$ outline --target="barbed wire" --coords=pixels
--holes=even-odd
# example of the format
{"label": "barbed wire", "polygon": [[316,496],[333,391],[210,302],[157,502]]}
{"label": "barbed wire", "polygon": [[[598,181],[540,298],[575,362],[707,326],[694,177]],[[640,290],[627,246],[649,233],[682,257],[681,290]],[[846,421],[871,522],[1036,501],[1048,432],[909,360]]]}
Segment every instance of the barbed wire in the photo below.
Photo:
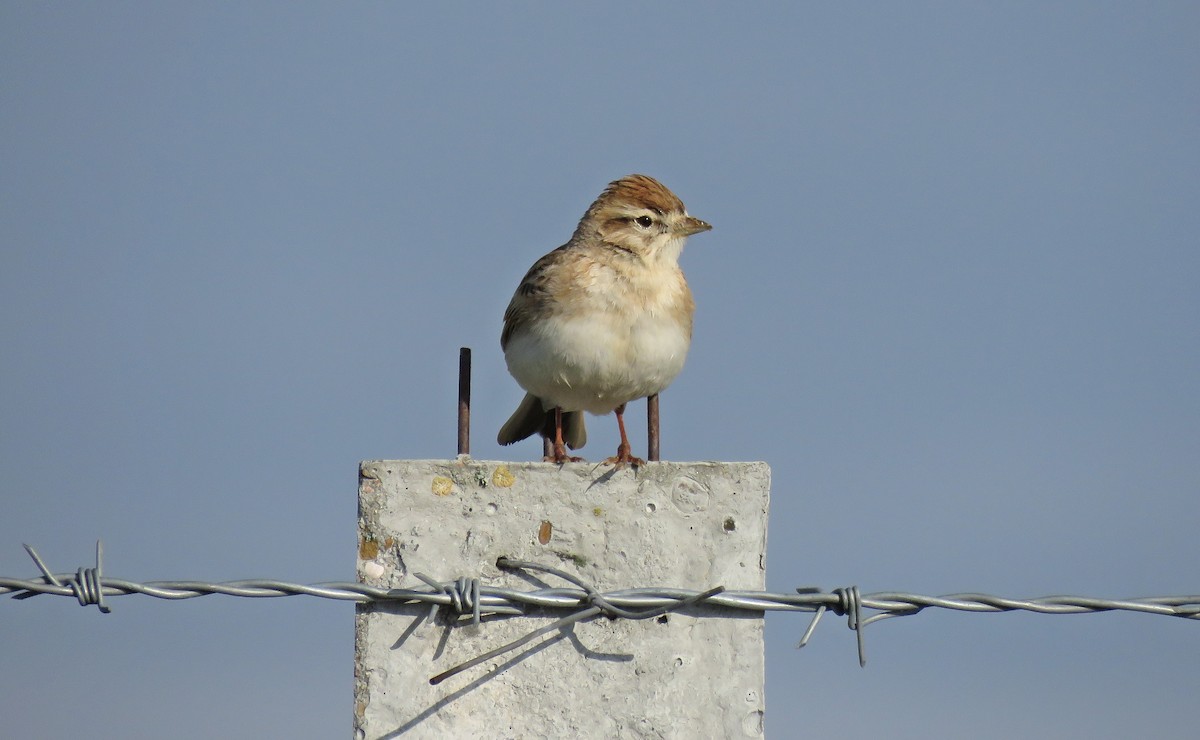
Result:
{"label": "barbed wire", "polygon": [[331,582],[308,585],[265,579],[220,582],[188,581],[154,581],[142,583],[102,576],[103,546],[97,541],[95,567],[81,567],[73,574],[54,574],[31,545],[23,546],[43,575],[32,579],[0,577],[0,595],[11,593],[16,601],[41,595],[74,596],[81,606],[96,605],[104,614],[111,611],[104,597],[140,594],[173,601],[217,594],[253,598],[305,596],[365,603],[387,603],[395,605],[428,605],[430,620],[442,612],[454,617],[468,615],[478,625],[482,616],[515,616],[555,610],[573,610],[573,614],[430,679],[433,684],[524,644],[538,636],[596,616],[630,619],[646,619],[695,605],[729,610],[806,612],[814,614],[796,647],[805,647],[825,611],[847,617],[848,628],[856,632],[860,665],[865,665],[864,627],[879,620],[914,615],[928,608],[987,613],[1021,611],[1045,614],[1074,614],[1122,611],[1200,620],[1200,595],[1162,596],[1122,599],[1111,599],[1062,595],[1019,600],[974,592],[932,596],[900,592],[861,594],[856,586],[825,591],[814,587],[797,588],[792,594],[757,591],[728,591],[720,586],[704,591],[664,587],[630,588],[601,593],[576,576],[549,566],[502,557],[495,564],[504,571],[542,571],[571,583],[575,588],[545,588],[526,591],[483,585],[477,577],[439,581],[419,572],[413,574],[429,588],[384,588],[349,582]]}

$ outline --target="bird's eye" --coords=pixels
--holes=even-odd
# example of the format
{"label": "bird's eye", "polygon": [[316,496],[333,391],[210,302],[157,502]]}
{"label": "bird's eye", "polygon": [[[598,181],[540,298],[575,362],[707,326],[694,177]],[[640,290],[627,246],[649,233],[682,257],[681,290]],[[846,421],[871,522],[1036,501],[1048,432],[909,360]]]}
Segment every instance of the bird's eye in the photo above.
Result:
{"label": "bird's eye", "polygon": [[653,220],[650,216],[643,215],[634,219],[635,223],[639,226],[643,228],[648,228],[653,224]]}

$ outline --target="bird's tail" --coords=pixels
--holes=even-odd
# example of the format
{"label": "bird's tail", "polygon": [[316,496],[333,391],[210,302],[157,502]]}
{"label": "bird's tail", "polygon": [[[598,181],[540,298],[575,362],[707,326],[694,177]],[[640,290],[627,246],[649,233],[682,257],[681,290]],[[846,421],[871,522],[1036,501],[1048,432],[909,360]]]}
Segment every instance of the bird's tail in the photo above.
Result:
{"label": "bird's tail", "polygon": [[[540,399],[527,393],[517,409],[499,431],[497,438],[498,444],[507,445],[526,439],[536,433],[544,437],[553,439],[555,432],[554,409],[545,410]],[[586,443],[587,438],[583,411],[563,412],[563,441],[572,449],[582,448]]]}

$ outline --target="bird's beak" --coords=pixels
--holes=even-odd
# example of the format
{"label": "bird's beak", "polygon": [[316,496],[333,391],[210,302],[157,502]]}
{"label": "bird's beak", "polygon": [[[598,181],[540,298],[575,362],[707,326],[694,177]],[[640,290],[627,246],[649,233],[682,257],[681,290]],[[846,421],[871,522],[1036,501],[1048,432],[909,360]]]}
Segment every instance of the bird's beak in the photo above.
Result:
{"label": "bird's beak", "polygon": [[697,218],[688,215],[679,225],[678,230],[681,235],[686,237],[694,234],[706,231],[711,230],[712,226],[706,222]]}

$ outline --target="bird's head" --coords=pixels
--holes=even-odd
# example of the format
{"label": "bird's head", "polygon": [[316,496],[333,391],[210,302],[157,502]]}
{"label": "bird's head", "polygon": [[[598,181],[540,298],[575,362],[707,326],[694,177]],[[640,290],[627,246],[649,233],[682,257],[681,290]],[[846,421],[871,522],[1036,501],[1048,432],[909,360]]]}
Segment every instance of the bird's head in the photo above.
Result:
{"label": "bird's head", "polygon": [[587,210],[576,232],[576,238],[596,235],[605,245],[634,254],[648,261],[661,261],[676,262],[688,236],[712,229],[709,224],[688,214],[682,201],[657,180],[645,175],[633,174],[612,182]]}

